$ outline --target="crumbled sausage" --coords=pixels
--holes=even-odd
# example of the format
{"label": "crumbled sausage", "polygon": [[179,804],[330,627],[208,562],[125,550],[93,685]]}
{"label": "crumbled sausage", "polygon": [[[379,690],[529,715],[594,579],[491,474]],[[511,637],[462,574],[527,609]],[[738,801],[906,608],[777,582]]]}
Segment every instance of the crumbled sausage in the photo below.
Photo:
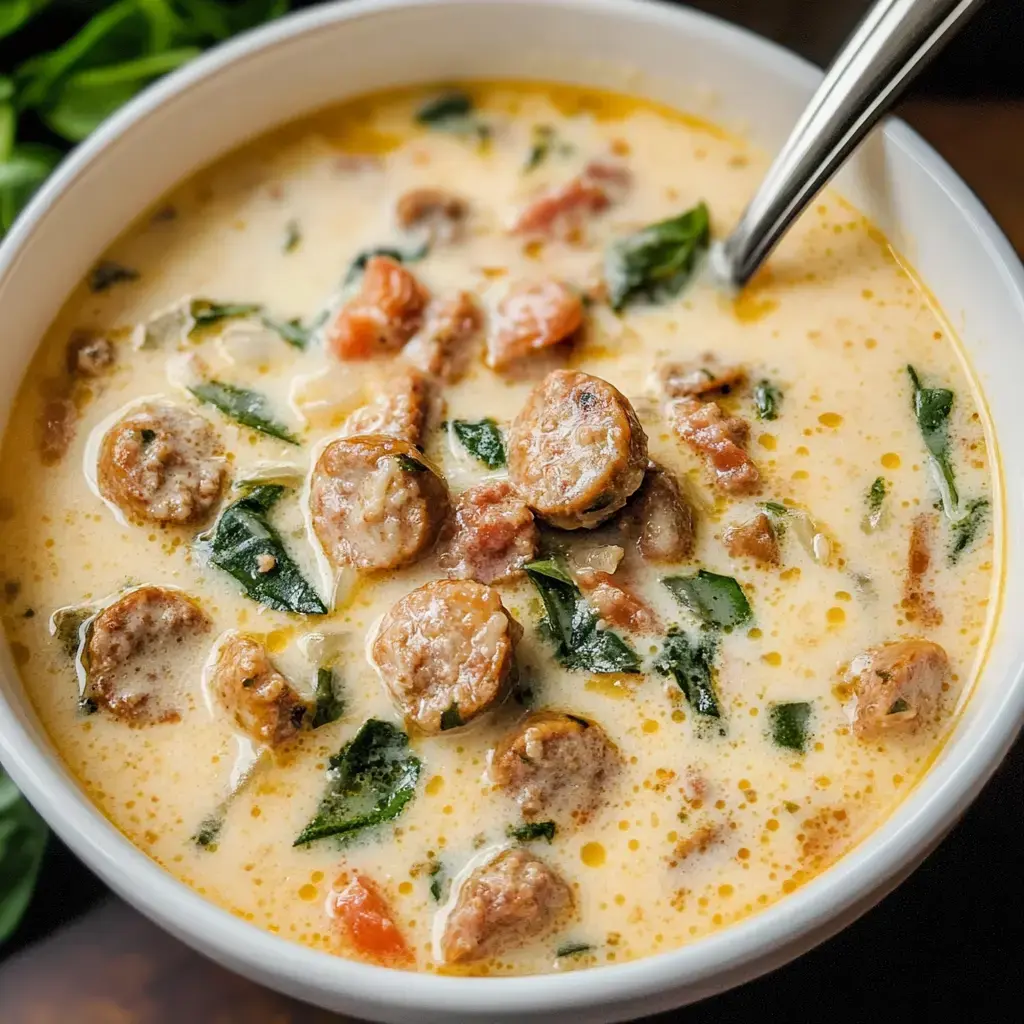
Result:
{"label": "crumbled sausage", "polygon": [[712,473],[716,485],[723,491],[733,494],[743,494],[755,492],[760,487],[760,475],[757,467],[745,449],[749,436],[749,424],[740,417],[726,416],[715,402],[706,402],[690,397],[669,400],[667,407],[668,418],[677,435],[700,455]]}
{"label": "crumbled sausage", "polygon": [[425,230],[432,243],[456,241],[462,229],[468,212],[468,203],[462,198],[446,190],[435,188],[417,188],[404,193],[396,203],[396,221],[403,230]]}
{"label": "crumbled sausage", "polygon": [[432,301],[427,308],[423,326],[403,350],[404,359],[447,383],[452,383],[460,379],[465,372],[474,348],[474,343],[481,331],[483,320],[479,305],[470,293],[463,291],[448,297]]}
{"label": "crumbled sausage", "polygon": [[659,620],[647,604],[632,591],[625,583],[609,573],[595,570],[581,570],[574,574],[577,583],[590,604],[606,624],[638,633],[653,633],[660,629]]}
{"label": "crumbled sausage", "polygon": [[133,521],[173,525],[194,525],[206,520],[219,502],[226,478],[226,467],[221,446],[209,422],[193,411],[165,402],[150,402],[134,407],[103,436],[98,463],[98,482],[101,493]]}
{"label": "crumbled sausage", "polygon": [[600,161],[593,161],[578,175],[563,186],[544,193],[535,199],[520,212],[511,229],[513,234],[538,235],[571,239],[587,218],[604,210],[622,198],[631,183],[631,175],[625,167]]}
{"label": "crumbled sausage", "polygon": [[382,620],[372,646],[372,656],[387,691],[407,722],[429,735],[467,723],[501,703],[508,696],[516,680],[514,649],[522,629],[507,612],[496,589],[471,581],[437,579],[400,598]]}
{"label": "crumbled sausage", "polygon": [[944,648],[935,643],[920,638],[887,643],[863,653],[851,663],[847,676],[856,696],[854,728],[857,735],[866,739],[878,738],[893,732],[913,732],[923,725],[933,724],[937,718],[944,684],[950,678],[950,664]]}
{"label": "crumbled sausage", "polygon": [[230,632],[221,643],[207,681],[209,693],[219,706],[225,710],[240,731],[256,742],[275,747],[292,738],[308,721],[310,704],[298,695],[289,682],[274,666],[263,643],[251,635]]}
{"label": "crumbled sausage", "polygon": [[365,571],[395,568],[415,562],[431,549],[448,514],[449,502],[446,482],[410,442],[382,435],[366,435],[333,441],[323,450],[312,472],[309,498],[312,526],[328,560],[336,566],[348,566]]}
{"label": "crumbled sausage", "polygon": [[115,349],[110,339],[82,330],[76,330],[70,338],[66,352],[66,365],[69,375],[73,378],[96,378],[106,372],[114,363]]}
{"label": "crumbled sausage", "polygon": [[454,906],[448,915],[440,944],[443,961],[449,964],[478,960],[510,949],[550,932],[571,913],[573,906],[572,890],[556,871],[540,858],[521,848],[505,849],[475,870],[461,886]]}
{"label": "crumbled sausage", "polygon": [[99,707],[134,726],[178,721],[185,701],[183,673],[188,671],[187,658],[195,644],[209,632],[212,624],[197,603],[181,592],[157,586],[143,586],[129,592],[103,610],[89,628],[83,658],[87,679],[86,695]]}
{"label": "crumbled sausage", "polygon": [[777,537],[771,521],[767,514],[762,512],[749,521],[737,526],[728,528],[724,533],[723,540],[731,556],[735,558],[752,558],[762,565],[773,566],[780,564],[780,551]]}
{"label": "crumbled sausage", "polygon": [[707,354],[699,362],[669,363],[664,365],[657,371],[663,393],[669,398],[694,397],[716,392],[727,393],[746,379],[746,369],[739,365],[720,365],[713,354]]}
{"label": "crumbled sausage", "polygon": [[488,481],[470,488],[460,496],[444,538],[439,563],[452,578],[473,579],[486,584],[510,578],[518,573],[524,565],[535,557],[539,539],[539,532],[530,509],[516,493],[508,481]]}
{"label": "crumbled sausage", "polygon": [[419,329],[430,295],[413,274],[399,262],[387,256],[373,256],[366,263],[359,293],[345,305],[327,331],[326,344],[340,360],[359,360],[399,351]]}
{"label": "crumbled sausage", "polygon": [[908,621],[917,622],[926,627],[933,627],[941,624],[944,616],[935,603],[935,592],[929,588],[927,578],[931,563],[931,536],[934,524],[933,517],[923,512],[913,520],[909,542],[907,568],[904,580],[902,605]]}
{"label": "crumbled sausage", "polygon": [[525,818],[554,817],[561,821],[568,817],[581,824],[594,812],[607,797],[622,764],[618,750],[599,725],[574,715],[542,710],[528,715],[495,747],[488,772],[494,784],[507,791],[518,803]]}
{"label": "crumbled sausage", "polygon": [[522,283],[513,287],[497,307],[487,341],[487,365],[496,370],[502,370],[526,356],[564,342],[571,338],[581,327],[584,315],[581,297],[561,282],[553,280],[534,283]]}
{"label": "crumbled sausage", "polygon": [[39,426],[39,450],[44,465],[54,465],[63,458],[75,436],[78,418],[77,408],[70,397],[53,397],[45,401],[40,415]]}
{"label": "crumbled sausage", "polygon": [[373,401],[352,413],[344,423],[340,432],[342,436],[371,435],[386,435],[404,440],[416,446],[422,445],[429,408],[435,389],[429,377],[414,367],[392,367],[392,371],[383,383],[381,391]]}
{"label": "crumbled sausage", "polygon": [[610,383],[582,372],[555,370],[534,388],[512,425],[508,437],[508,463],[511,482],[530,507],[550,524],[566,529],[591,528],[615,513],[640,486],[647,464],[647,438],[629,401]]}
{"label": "crumbled sausage", "polygon": [[624,511],[620,525],[630,534],[636,534],[636,545],[641,556],[646,562],[660,564],[681,562],[690,558],[694,552],[697,518],[695,508],[686,497],[674,476],[653,463],[647,470],[642,487]]}
{"label": "crumbled sausage", "polygon": [[703,823],[680,838],[676,843],[673,849],[673,855],[672,866],[676,866],[681,861],[685,860],[694,854],[703,853],[721,839],[721,828],[718,824],[710,823]]}

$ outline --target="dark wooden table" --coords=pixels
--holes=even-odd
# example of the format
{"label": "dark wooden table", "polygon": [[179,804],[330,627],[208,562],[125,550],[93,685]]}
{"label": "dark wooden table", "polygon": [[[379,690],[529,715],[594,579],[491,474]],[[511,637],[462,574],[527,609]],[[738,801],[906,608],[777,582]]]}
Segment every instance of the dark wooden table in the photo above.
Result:
{"label": "dark wooden table", "polygon": [[[908,882],[848,930],[789,966],[737,990],[650,1022],[816,1022],[825,1019],[892,1022],[962,1017],[976,1024],[996,1024],[1024,1020],[1024,883],[1024,742],[1020,742],[960,825]],[[26,947],[0,967],[0,1023],[13,1024],[317,1024],[342,1019],[284,998],[220,969],[157,929],[122,902],[109,897],[66,926]],[[938,103],[933,101],[909,104],[902,112],[950,161],[981,196],[1017,247],[1024,254],[1024,103]],[[96,885],[69,870],[70,878],[43,874],[55,892],[39,894],[75,906],[81,886]]]}

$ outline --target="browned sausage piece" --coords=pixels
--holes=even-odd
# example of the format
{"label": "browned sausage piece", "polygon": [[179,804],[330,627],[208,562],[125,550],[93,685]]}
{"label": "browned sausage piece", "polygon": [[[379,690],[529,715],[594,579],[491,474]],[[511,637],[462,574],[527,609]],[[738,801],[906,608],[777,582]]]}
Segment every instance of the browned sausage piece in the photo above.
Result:
{"label": "browned sausage piece", "polygon": [[417,368],[395,366],[383,384],[381,392],[373,402],[356,410],[347,419],[340,430],[343,436],[381,434],[405,440],[416,446],[422,444],[430,404],[435,390],[430,379]]}
{"label": "browned sausage piece", "polygon": [[103,436],[98,461],[98,485],[103,496],[116,505],[133,521],[172,525],[193,525],[205,521],[219,502],[226,478],[226,469],[221,446],[209,422],[202,416],[188,409],[165,402],[150,402],[134,407]]}
{"label": "browned sausage piece", "polygon": [[388,693],[409,724],[430,735],[466,723],[501,703],[509,694],[517,676],[513,650],[522,630],[506,611],[496,590],[472,581],[440,580],[428,583],[400,599],[383,618],[372,646],[372,657]]}
{"label": "browned sausage piece", "polygon": [[914,732],[922,725],[932,725],[937,718],[943,685],[950,677],[950,665],[945,650],[937,644],[920,638],[887,643],[863,653],[852,662],[847,677],[856,694],[855,731],[859,737],[867,739],[879,738],[891,732]]}
{"label": "browned sausage piece", "polygon": [[406,346],[402,354],[404,359],[447,383],[452,383],[460,379],[465,372],[475,347],[474,343],[481,330],[483,320],[479,305],[469,292],[459,292],[454,295],[433,301],[427,308],[423,327]]}
{"label": "browned sausage piece", "polygon": [[697,521],[696,510],[686,497],[674,476],[659,466],[653,464],[648,469],[642,486],[623,514],[622,525],[630,533],[636,535],[637,550],[645,561],[658,564],[682,562],[690,558],[694,551]]}
{"label": "browned sausage piece", "polygon": [[[143,586],[126,594],[102,611],[91,624],[83,658],[88,682],[85,695],[103,709],[134,726],[177,721],[185,701],[183,685],[191,667],[190,657],[197,659],[202,650],[195,645],[211,628],[210,620],[193,600],[181,592],[157,586]],[[195,666],[197,680],[199,667]]]}
{"label": "browned sausage piece", "polygon": [[774,566],[780,564],[780,551],[777,537],[770,518],[763,511],[751,520],[735,527],[730,527],[725,531],[723,539],[729,553],[735,558],[751,558],[763,565]]}
{"label": "browned sausage piece", "polygon": [[536,554],[540,534],[532,513],[508,481],[488,481],[470,488],[459,497],[438,561],[451,578],[472,579],[488,584],[515,576]]}
{"label": "browned sausage piece", "polygon": [[621,508],[641,484],[647,464],[647,438],[629,401],[610,383],[582,372],[555,370],[534,388],[512,425],[508,437],[508,463],[511,482],[530,507],[551,524],[565,529],[592,528]]}
{"label": "browned sausage piece", "polygon": [[307,722],[310,710],[310,704],[298,695],[289,682],[273,665],[263,643],[251,635],[231,633],[222,642],[208,680],[209,692],[218,705],[231,717],[239,730],[258,743],[276,746],[293,737]]}
{"label": "browned sausage piece", "polygon": [[70,338],[66,352],[66,366],[70,377],[78,379],[90,379],[99,377],[113,365],[115,357],[114,345],[106,338],[84,330],[76,330]]}
{"label": "browned sausage piece", "polygon": [[619,752],[600,726],[577,716],[551,711],[542,711],[529,714],[495,747],[489,770],[492,782],[512,795],[527,818],[543,816],[563,821],[567,816],[582,824],[605,798],[621,766]]}
{"label": "browned sausage piece", "polygon": [[425,555],[432,547],[448,514],[449,502],[446,482],[410,442],[382,435],[365,435],[333,441],[323,450],[313,470],[310,489],[310,509],[313,528],[328,560],[336,566],[348,566],[365,571],[388,569],[410,564]]}
{"label": "browned sausage piece", "polygon": [[746,379],[746,369],[738,365],[722,366],[714,355],[709,353],[697,362],[671,363],[663,365],[658,372],[662,389],[667,397],[672,398],[691,396],[699,396],[714,392],[728,392]]}
{"label": "browned sausage piece", "polygon": [[592,161],[581,173],[563,186],[544,193],[536,198],[521,211],[511,229],[513,234],[534,235],[571,239],[579,232],[586,218],[602,211],[622,198],[631,183],[631,174],[622,166],[600,161]]}
{"label": "browned sausage piece", "polygon": [[418,230],[426,231],[432,243],[450,243],[458,238],[468,212],[468,204],[464,199],[450,192],[436,188],[417,188],[404,193],[396,203],[396,220],[400,228],[407,231]]}
{"label": "browned sausage piece", "polygon": [[745,420],[735,416],[727,417],[715,402],[704,402],[691,397],[670,400],[667,405],[668,418],[677,435],[698,453],[711,471],[716,485],[729,494],[747,494],[756,491],[760,485],[760,475],[756,465],[745,450],[750,428]]}
{"label": "browned sausage piece", "polygon": [[577,571],[573,576],[592,607],[606,624],[639,633],[653,633],[660,628],[659,620],[647,604],[634,593],[625,583],[606,572],[589,569]]}
{"label": "browned sausage piece", "polygon": [[444,962],[450,964],[479,960],[526,943],[551,931],[572,912],[573,904],[571,889],[558,873],[544,861],[521,847],[504,850],[472,872],[460,888],[455,905],[447,917],[440,945]]}
{"label": "browned sausage piece", "polygon": [[78,418],[77,408],[71,397],[52,397],[45,401],[39,419],[39,452],[44,465],[55,465],[64,457],[75,436]]}
{"label": "browned sausage piece", "polygon": [[487,365],[496,370],[502,370],[526,356],[564,342],[571,338],[582,325],[584,316],[581,296],[559,281],[548,280],[536,283],[521,283],[513,287],[497,306],[487,341]]}

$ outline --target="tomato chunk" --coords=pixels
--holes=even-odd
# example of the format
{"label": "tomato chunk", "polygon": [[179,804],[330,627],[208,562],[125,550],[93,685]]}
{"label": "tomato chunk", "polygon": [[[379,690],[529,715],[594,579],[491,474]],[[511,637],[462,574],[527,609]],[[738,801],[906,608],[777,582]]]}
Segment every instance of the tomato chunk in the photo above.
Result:
{"label": "tomato chunk", "polygon": [[414,957],[393,919],[389,905],[373,881],[363,874],[357,874],[332,895],[331,908],[336,919],[340,921],[352,946],[361,955],[380,964],[397,966],[413,964]]}

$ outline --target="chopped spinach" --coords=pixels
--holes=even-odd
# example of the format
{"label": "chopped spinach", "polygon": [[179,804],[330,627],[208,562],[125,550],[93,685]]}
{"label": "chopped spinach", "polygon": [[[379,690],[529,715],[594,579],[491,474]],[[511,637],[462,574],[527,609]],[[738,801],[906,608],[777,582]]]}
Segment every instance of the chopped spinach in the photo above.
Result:
{"label": "chopped spinach", "polygon": [[116,284],[137,280],[140,276],[138,271],[110,260],[102,260],[93,267],[89,274],[88,283],[90,290],[95,293],[105,292]]}
{"label": "chopped spinach", "polygon": [[769,709],[769,718],[772,738],[777,746],[803,753],[807,744],[811,711],[810,702],[785,702],[772,704]]}
{"label": "chopped spinach", "polygon": [[495,420],[491,418],[485,418],[478,421],[455,420],[451,421],[451,429],[462,446],[472,455],[490,469],[498,469],[506,465],[506,455],[502,433]]}
{"label": "chopped spinach", "polygon": [[788,515],[789,509],[783,504],[779,502],[769,500],[764,502],[760,503],[760,507],[772,517],[783,519]]}
{"label": "chopped spinach", "polygon": [[364,830],[394,819],[401,813],[414,795],[421,768],[421,761],[408,750],[408,735],[390,723],[372,718],[364,723],[354,737],[329,762],[327,786],[316,814],[294,841],[295,847],[333,836],[349,838]]}
{"label": "chopped spinach", "polygon": [[307,325],[303,325],[299,318],[295,318],[284,321],[265,315],[261,316],[261,321],[266,328],[275,332],[288,344],[300,350],[305,350],[311,342],[317,330],[323,325],[327,318],[328,312],[324,311]]}
{"label": "chopped spinach", "polygon": [[947,518],[954,523],[960,522],[966,515],[959,505],[959,497],[949,451],[949,419],[954,403],[954,392],[946,388],[923,388],[914,366],[908,365],[907,370],[913,388],[913,409],[929,458],[942,500],[943,509]]}
{"label": "chopped spinach", "polygon": [[490,127],[476,115],[472,98],[462,90],[451,90],[432,99],[420,107],[416,114],[416,122],[433,130],[468,136],[475,136],[481,143],[490,137]]}
{"label": "chopped spinach", "polygon": [[720,718],[720,711],[713,681],[713,668],[718,640],[713,633],[705,632],[696,640],[692,640],[682,631],[672,631],[666,637],[661,651],[654,663],[654,667],[660,674],[673,676],[691,708],[698,714],[713,718]]}
{"label": "chopped spinach", "polygon": [[435,861],[431,866],[429,871],[429,875],[431,879],[429,889],[432,899],[436,902],[441,902],[443,891],[443,866],[439,861]]}
{"label": "chopped spinach", "polygon": [[49,621],[49,632],[58,642],[67,656],[71,658],[76,657],[81,641],[81,626],[96,614],[97,608],[91,605],[76,605],[56,609],[52,614]]}
{"label": "chopped spinach", "polygon": [[985,497],[969,501],[964,508],[964,519],[951,524],[953,538],[949,553],[950,564],[956,564],[961,554],[971,546],[988,519],[990,512],[990,502]]}
{"label": "chopped spinach", "polygon": [[399,452],[392,456],[398,463],[403,471],[411,473],[420,473],[425,472],[429,469],[424,463],[406,453]]}
{"label": "chopped spinach", "polygon": [[661,580],[679,602],[706,625],[718,627],[727,631],[750,620],[752,613],[749,603],[736,579],[700,569],[695,575],[666,577]]}
{"label": "chopped spinach", "polygon": [[884,504],[887,492],[886,480],[882,477],[877,477],[873,482],[867,493],[866,498],[867,511],[861,523],[862,530],[866,533],[871,533],[878,529],[882,522],[884,515]]}
{"label": "chopped spinach", "polygon": [[370,259],[377,256],[387,257],[403,264],[419,261],[425,257],[429,250],[429,241],[425,239],[417,244],[405,249],[389,246],[373,247],[359,252],[352,260],[344,277],[343,286],[347,287],[355,283],[361,276]]}
{"label": "chopped spinach", "polygon": [[315,729],[335,721],[343,716],[345,708],[345,702],[341,690],[336,669],[329,667],[319,667],[317,673],[317,680],[312,728]]}
{"label": "chopped spinach", "polygon": [[297,446],[299,441],[288,429],[274,418],[273,411],[267,398],[259,392],[214,380],[209,380],[189,387],[189,392],[201,402],[210,404],[230,418],[249,428]]}
{"label": "chopped spinach", "polygon": [[224,812],[222,807],[203,819],[196,831],[191,837],[191,841],[198,846],[213,852],[216,848],[218,839],[224,824]]}
{"label": "chopped spinach", "polygon": [[5,771],[0,766],[0,943],[6,940],[15,930],[29,904],[36,882],[49,834],[46,825],[20,793]]}
{"label": "chopped spinach", "polygon": [[559,947],[556,951],[556,958],[571,957],[590,951],[594,948],[591,944],[577,942],[569,942]]}
{"label": "chopped spinach", "polygon": [[286,254],[293,252],[301,243],[302,235],[300,227],[296,220],[289,220],[285,227],[284,238],[282,244],[282,251]]}
{"label": "chopped spinach", "polygon": [[540,822],[526,822],[519,825],[509,825],[506,832],[509,837],[521,842],[529,842],[541,839],[545,840],[550,844],[553,840],[556,830],[555,821],[548,820]]}
{"label": "chopped spinach", "polygon": [[[241,584],[250,598],[270,608],[300,614],[322,615],[327,613],[327,607],[314,589],[305,579],[286,549],[280,536],[268,522],[268,513],[287,489],[280,485],[265,484],[256,487],[245,496],[225,509],[211,532],[201,539],[209,546],[211,562],[231,575]],[[275,564],[267,571],[261,571],[260,564],[264,555],[272,556]]]}
{"label": "chopped spinach", "polygon": [[440,717],[440,727],[441,731],[447,731],[461,727],[465,724],[460,713],[457,702],[453,702],[447,709],[443,711]]}
{"label": "chopped spinach", "polygon": [[207,299],[200,298],[192,300],[189,306],[189,313],[194,322],[189,331],[190,335],[202,330],[216,325],[225,320],[246,318],[260,313],[262,308],[259,304],[245,303],[218,303]]}
{"label": "chopped spinach", "polygon": [[753,392],[753,397],[756,413],[760,420],[775,420],[778,415],[778,410],[782,397],[781,390],[767,380],[762,380],[755,385]]}
{"label": "chopped spinach", "polygon": [[528,563],[524,568],[540,596],[545,608],[544,630],[553,642],[558,659],[568,668],[599,673],[638,673],[642,665],[639,656],[627,642],[611,630],[598,628],[598,619],[567,572],[555,559]]}
{"label": "chopped spinach", "polygon": [[709,212],[705,204],[701,204],[677,216],[650,225],[612,244],[605,257],[605,276],[612,310],[619,311],[634,301],[663,302],[676,296],[691,278],[701,255],[706,251],[710,240]]}
{"label": "chopped spinach", "polygon": [[524,173],[530,172],[546,161],[552,153],[565,154],[571,153],[574,147],[563,140],[559,139],[552,125],[538,124],[533,126],[531,147],[523,166]]}

